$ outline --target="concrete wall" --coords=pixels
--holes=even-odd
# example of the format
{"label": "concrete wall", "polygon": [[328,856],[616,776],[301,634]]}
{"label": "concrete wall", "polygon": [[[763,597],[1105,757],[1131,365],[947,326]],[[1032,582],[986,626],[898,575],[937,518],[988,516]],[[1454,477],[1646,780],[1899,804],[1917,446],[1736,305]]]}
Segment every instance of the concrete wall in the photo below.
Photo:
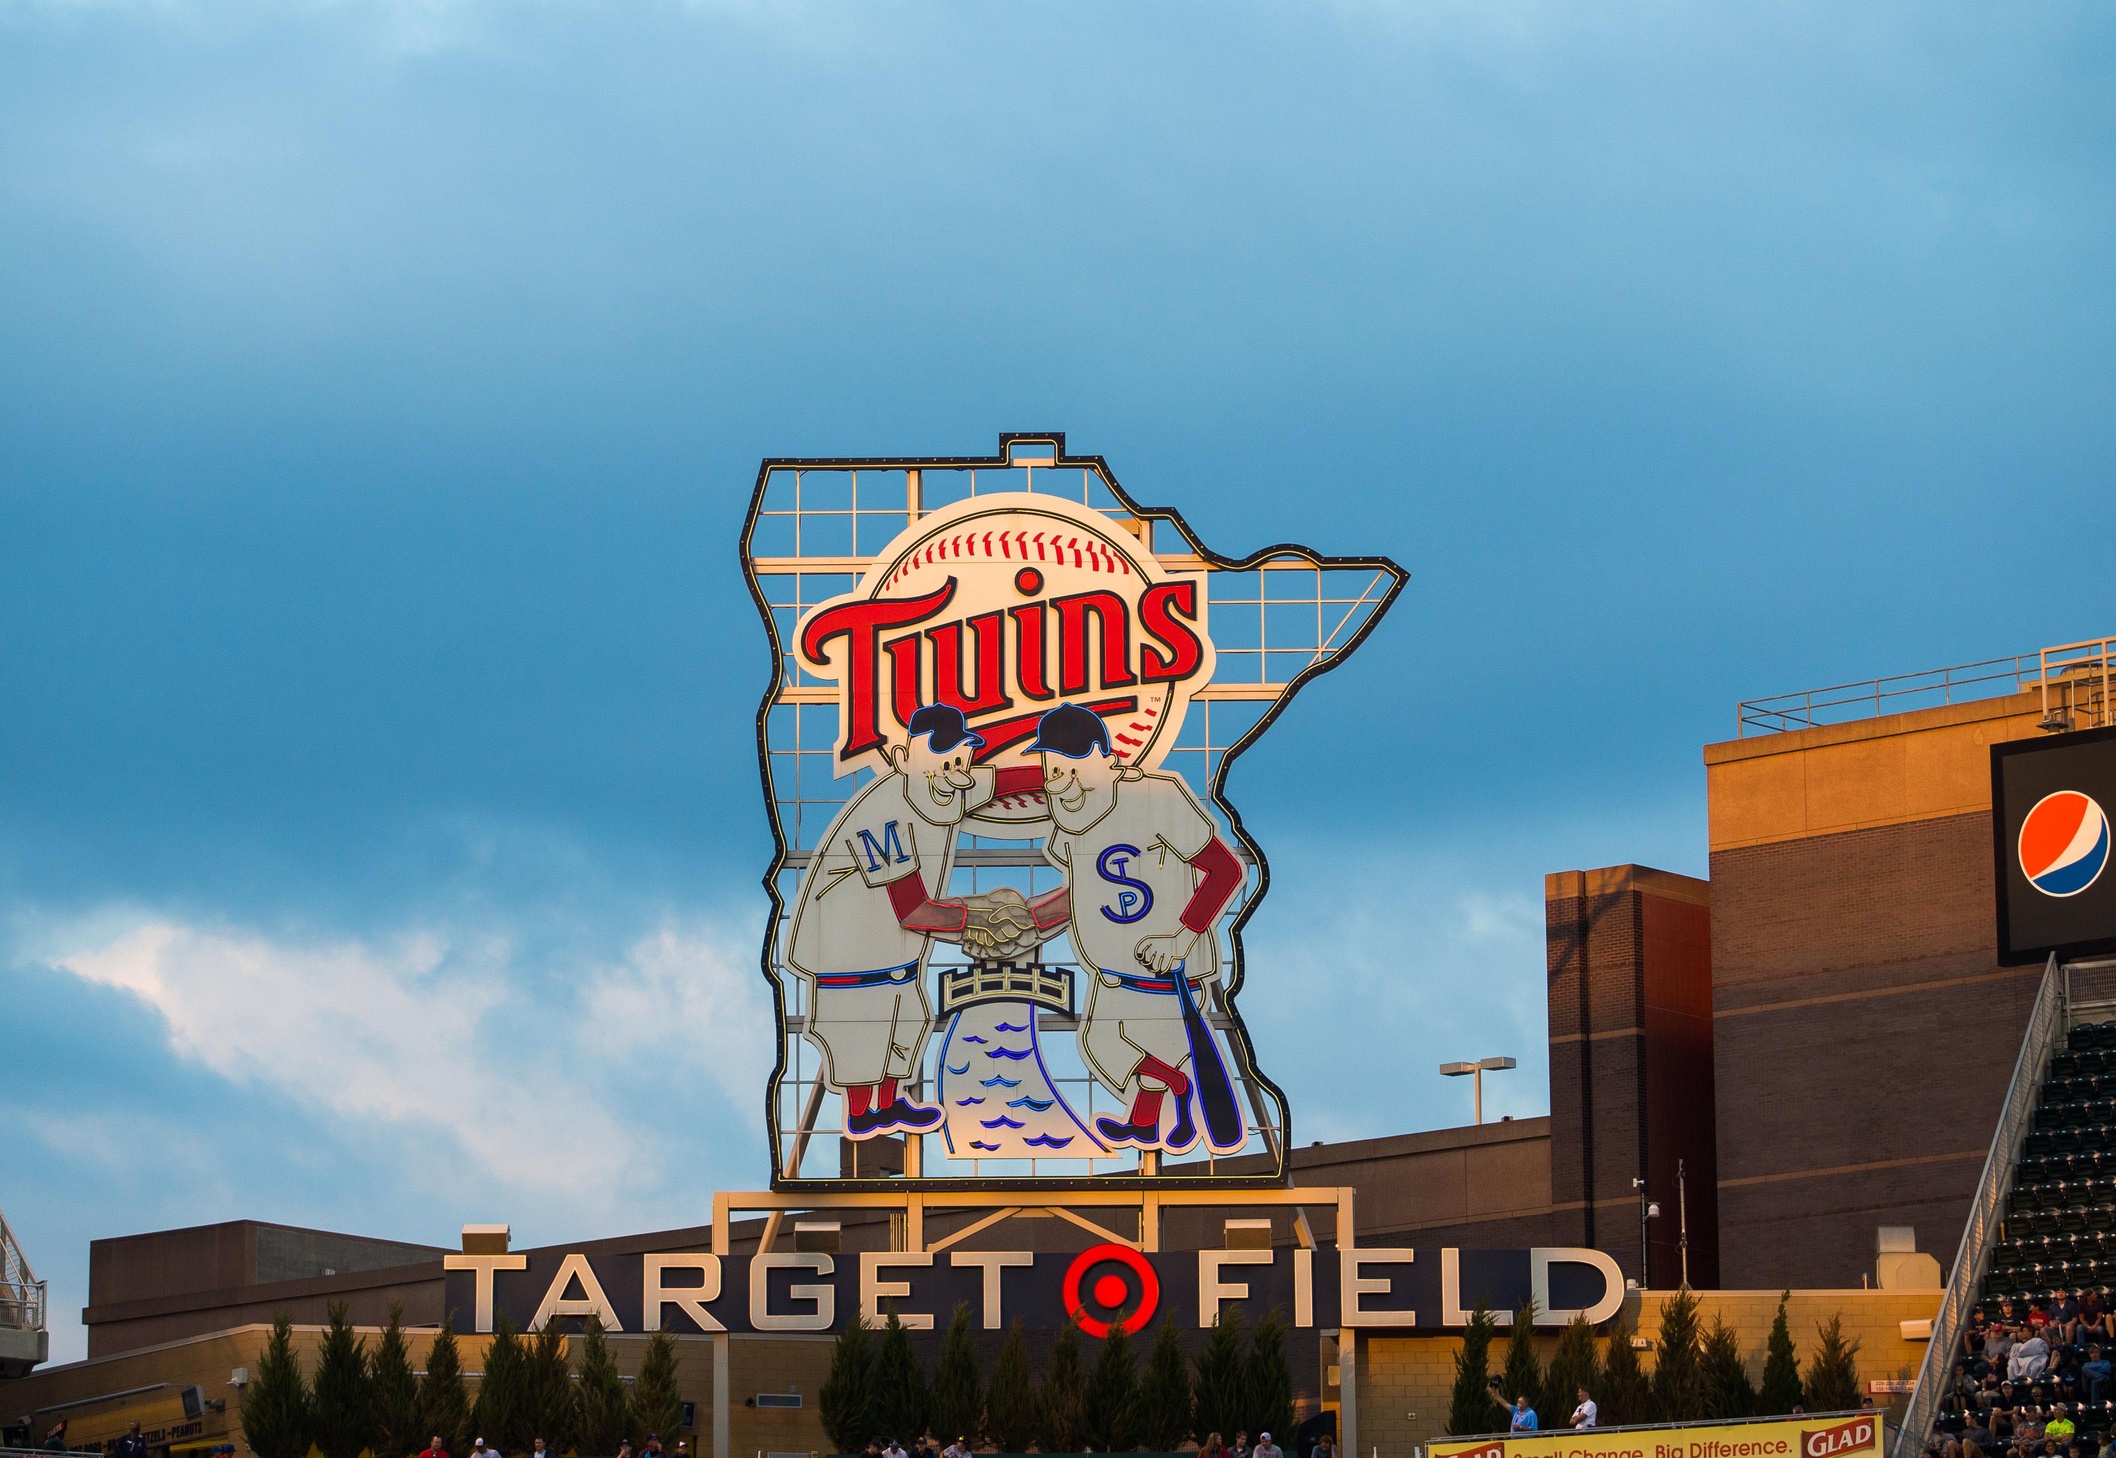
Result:
{"label": "concrete wall", "polygon": [[[270,1326],[258,1325],[43,1369],[0,1386],[0,1415],[11,1422],[26,1414],[38,1439],[62,1413],[37,1410],[144,1387],[154,1390],[68,1410],[68,1442],[78,1448],[114,1439],[136,1418],[150,1434],[182,1422],[181,1390],[194,1383],[227,1402],[226,1414],[209,1412],[195,1430],[171,1434],[179,1441],[232,1441],[247,1456],[238,1425],[239,1391],[227,1385],[233,1368],[256,1372]],[[830,1341],[820,1337],[737,1337],[731,1340],[731,1416],[733,1452],[827,1450],[814,1401],[828,1366]],[[701,1433],[709,1445],[712,1428],[713,1362],[709,1337],[676,1337],[680,1396],[696,1404],[695,1426],[682,1434],[697,1451]],[[637,1376],[649,1338],[633,1334],[611,1336],[610,1343],[622,1375]],[[473,1401],[490,1337],[458,1335],[460,1356]],[[743,1403],[756,1393],[798,1391],[804,1396],[802,1411],[754,1410]],[[305,1371],[313,1375],[323,1328],[299,1324],[293,1335]],[[411,1330],[407,1335],[413,1368],[423,1371],[435,1333]],[[361,1329],[371,1348],[380,1329]],[[677,1435],[663,1434],[671,1448]]]}
{"label": "concrete wall", "polygon": [[[1361,1455],[1378,1448],[1384,1458],[1409,1458],[1413,1448],[1445,1435],[1455,1363],[1462,1346],[1460,1337],[1371,1337],[1363,1341],[1357,1437]],[[1788,1325],[1803,1369],[1818,1345],[1817,1326],[1832,1315],[1841,1315],[1846,1336],[1860,1343],[1856,1358],[1861,1381],[1915,1375],[1927,1343],[1902,1338],[1901,1321],[1930,1319],[1937,1311],[1942,1292],[1854,1290],[1795,1291],[1788,1302]],[[1779,1291],[1699,1291],[1700,1320],[1707,1329],[1717,1317],[1733,1329],[1749,1362],[1751,1380],[1760,1383],[1766,1343],[1780,1297]],[[1626,1323],[1657,1343],[1664,1292],[1648,1292],[1626,1300]],[[1503,1367],[1505,1334],[1494,1343],[1489,1369],[1495,1374]],[[1546,1363],[1558,1340],[1555,1331],[1537,1342]],[[1566,1414],[1541,1414],[1547,1426]],[[1650,1373],[1653,1355],[1642,1352],[1642,1363]],[[1496,1426],[1503,1426],[1498,1408],[1492,1408]]]}
{"label": "concrete wall", "polygon": [[1877,1226],[1914,1225],[1921,1250],[1951,1261],[2016,1055],[2039,970],[1997,966],[1990,830],[1989,746],[2039,734],[2040,696],[2024,695],[1708,746],[1706,754],[1710,814],[1721,1278],[1736,1287],[1852,1287],[1873,1270]]}
{"label": "concrete wall", "polygon": [[[1689,1281],[1696,1286],[1717,1285],[1710,884],[1692,878],[1631,864],[1551,874],[1545,880],[1553,1225],[1551,1243],[1597,1247],[1614,1256],[1630,1278],[1672,1281],[1681,1269],[1679,1206],[1686,1192],[1689,1208]],[[1642,1261],[1635,1178],[1646,1179],[1648,1198],[1662,1203],[1666,1217],[1652,1227],[1650,1262]]]}

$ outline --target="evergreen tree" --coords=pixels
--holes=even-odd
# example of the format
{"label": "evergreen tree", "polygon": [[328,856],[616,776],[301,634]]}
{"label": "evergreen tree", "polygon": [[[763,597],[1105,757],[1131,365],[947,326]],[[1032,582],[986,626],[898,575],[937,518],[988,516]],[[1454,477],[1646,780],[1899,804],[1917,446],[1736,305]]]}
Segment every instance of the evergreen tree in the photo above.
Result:
{"label": "evergreen tree", "polygon": [[931,1417],[936,1434],[945,1445],[960,1436],[975,1445],[982,1425],[984,1394],[971,1329],[971,1312],[967,1303],[958,1302],[943,1338],[931,1390]]}
{"label": "evergreen tree", "polygon": [[328,1303],[327,1326],[319,1352],[312,1396],[312,1437],[323,1458],[357,1458],[372,1440],[375,1422],[373,1381],[364,1341],[355,1335],[345,1301]]}
{"label": "evergreen tree", "polygon": [[1705,1417],[1719,1419],[1742,1418],[1755,1415],[1758,1397],[1748,1375],[1735,1333],[1716,1315],[1703,1344],[1699,1368]]}
{"label": "evergreen tree", "polygon": [[1530,1404],[1539,1408],[1539,1415],[1546,1426],[1556,1422],[1554,1414],[1540,1411],[1544,1386],[1544,1374],[1534,1345],[1536,1308],[1532,1298],[1514,1313],[1508,1340],[1499,1394],[1510,1402],[1515,1396],[1526,1396]]}
{"label": "evergreen tree", "polygon": [[1164,1319],[1148,1356],[1144,1376],[1140,1385],[1139,1434],[1153,1452],[1175,1452],[1192,1431],[1192,1399],[1188,1366],[1181,1335],[1171,1319]]}
{"label": "evergreen tree", "polygon": [[1480,1300],[1465,1330],[1462,1349],[1455,1356],[1455,1373],[1450,1402],[1448,1433],[1458,1435],[1471,1435],[1493,1431],[1498,1424],[1488,1380],[1489,1347],[1496,1326]]}
{"label": "evergreen tree", "polygon": [[664,1330],[652,1333],[632,1393],[631,1414],[638,1447],[654,1434],[663,1436],[665,1448],[673,1443],[682,1425],[682,1403],[677,1376],[677,1355],[672,1336]]}
{"label": "evergreen tree", "polygon": [[1767,1341],[1767,1352],[1758,1406],[1759,1415],[1783,1415],[1802,1404],[1803,1395],[1798,1363],[1789,1330],[1787,1307],[1790,1292],[1784,1292]]}
{"label": "evergreen tree", "polygon": [[819,1415],[828,1437],[840,1454],[859,1454],[878,1431],[874,1399],[875,1351],[870,1328],[862,1314],[855,1312],[834,1342],[829,1372],[819,1392]]}
{"label": "evergreen tree", "polygon": [[1086,1376],[1081,1363],[1078,1326],[1070,1322],[1057,1334],[1049,1362],[1037,1387],[1037,1446],[1045,1453],[1079,1453],[1082,1449],[1085,1425]]}
{"label": "evergreen tree", "polygon": [[582,1333],[579,1379],[574,1392],[573,1435],[582,1458],[611,1458],[629,1432],[629,1398],[599,1317],[591,1315],[585,1321]]}
{"label": "evergreen tree", "polygon": [[892,1307],[887,1315],[875,1369],[875,1410],[882,1436],[895,1438],[908,1450],[928,1425],[930,1400],[923,1370],[910,1341],[909,1333]]}
{"label": "evergreen tree", "polygon": [[1137,1414],[1138,1392],[1137,1373],[1126,1327],[1120,1323],[1112,1326],[1090,1373],[1086,1387],[1083,1424],[1086,1443],[1094,1450],[1106,1453],[1131,1451],[1137,1447]]}
{"label": "evergreen tree", "polygon": [[1653,1376],[1653,1404],[1656,1421],[1689,1422],[1703,1416],[1703,1395],[1699,1359],[1698,1300],[1686,1286],[1662,1304],[1657,1359]]}
{"label": "evergreen tree", "polygon": [[1579,1401],[1578,1392],[1583,1389],[1591,1395],[1598,1394],[1602,1388],[1601,1365],[1596,1349],[1593,1330],[1583,1316],[1575,1316],[1561,1333],[1545,1375],[1544,1405],[1539,1409],[1545,1428],[1560,1426],[1567,1420]]}
{"label": "evergreen tree", "polygon": [[1810,1413],[1856,1409],[1860,1400],[1856,1355],[1860,1343],[1855,1339],[1847,1343],[1843,1335],[1841,1315],[1835,1315],[1818,1327],[1819,1346],[1809,1365],[1804,1387],[1807,1408]]}
{"label": "evergreen tree", "polygon": [[1023,1324],[1018,1317],[1009,1331],[993,1367],[986,1402],[986,1430],[993,1448],[1002,1453],[1024,1453],[1038,1434],[1038,1417]]}
{"label": "evergreen tree", "polygon": [[574,1404],[566,1338],[554,1322],[548,1321],[528,1343],[525,1386],[532,1438],[543,1437],[551,1454],[562,1454],[573,1446]]}
{"label": "evergreen tree", "polygon": [[527,1452],[531,1438],[526,1353],[510,1317],[504,1312],[496,1314],[493,1335],[485,1353],[483,1373],[473,1409],[472,1428],[504,1456]]}
{"label": "evergreen tree", "polygon": [[1248,1403],[1244,1389],[1248,1350],[1246,1326],[1240,1302],[1224,1306],[1195,1357],[1194,1400],[1195,1429],[1201,1436],[1218,1431],[1229,1444],[1246,1423]]}
{"label": "evergreen tree", "polygon": [[461,1372],[459,1348],[450,1319],[445,1318],[429,1350],[426,1373],[419,1388],[420,1426],[425,1437],[439,1436],[446,1451],[455,1454],[467,1453],[471,1409]]}
{"label": "evergreen tree", "polygon": [[1273,1307],[1254,1330],[1248,1360],[1245,1366],[1246,1423],[1239,1425],[1254,1437],[1266,1431],[1273,1433],[1275,1442],[1290,1438],[1293,1430],[1293,1377],[1287,1351],[1290,1327],[1281,1308]]}
{"label": "evergreen tree", "polygon": [[411,1364],[402,1324],[403,1302],[392,1302],[388,1322],[372,1357],[374,1417],[373,1458],[405,1458],[422,1450],[431,1434],[421,1430],[422,1417],[418,1383]]}
{"label": "evergreen tree", "polygon": [[311,1445],[310,1393],[291,1345],[291,1320],[285,1314],[276,1314],[271,1334],[252,1381],[243,1388],[238,1406],[245,1443],[261,1458],[304,1458]]}
{"label": "evergreen tree", "polygon": [[1633,1331],[1620,1316],[1610,1328],[1603,1360],[1602,1391],[1598,1398],[1601,1426],[1615,1426],[1651,1422],[1652,1388],[1632,1344]]}

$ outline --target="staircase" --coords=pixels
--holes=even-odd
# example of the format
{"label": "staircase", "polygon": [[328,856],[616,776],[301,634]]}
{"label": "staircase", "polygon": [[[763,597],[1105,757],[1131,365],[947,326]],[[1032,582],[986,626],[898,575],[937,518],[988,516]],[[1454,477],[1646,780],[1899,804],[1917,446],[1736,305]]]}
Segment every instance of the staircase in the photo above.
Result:
{"label": "staircase", "polygon": [[[2116,1306],[2116,1075],[2116,997],[2091,995],[2109,992],[2110,964],[2060,965],[2050,959],[2037,1000],[1920,1375],[1895,1446],[1895,1458],[1920,1454],[1932,1434],[1959,1434],[1969,1417],[1946,1391],[1955,1361],[1964,1358],[1963,1336],[1978,1308],[1995,1321],[2008,1300],[2020,1311],[2047,1302],[2057,1290],[2100,1289],[2104,1301]],[[2089,1403],[2085,1392],[2062,1393],[2053,1376],[2031,1384],[2019,1401],[2040,1407],[2066,1400],[2083,1444],[2116,1430],[2116,1384]]]}

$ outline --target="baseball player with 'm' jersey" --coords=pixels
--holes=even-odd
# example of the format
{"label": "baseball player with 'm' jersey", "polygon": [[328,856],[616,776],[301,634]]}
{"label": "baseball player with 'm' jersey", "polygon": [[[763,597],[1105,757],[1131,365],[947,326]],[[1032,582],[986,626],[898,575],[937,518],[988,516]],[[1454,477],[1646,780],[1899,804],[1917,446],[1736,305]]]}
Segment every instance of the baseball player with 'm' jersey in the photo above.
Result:
{"label": "baseball player with 'm' jersey", "polygon": [[916,711],[908,727],[908,743],[887,750],[890,765],[847,803],[827,830],[802,881],[789,936],[787,960],[810,985],[808,1032],[826,1057],[825,1081],[846,1096],[846,1137],[859,1141],[898,1128],[920,1133],[942,1123],[942,1110],[907,1100],[900,1086],[914,1079],[932,1015],[922,976],[933,939],[959,941],[970,915],[964,903],[934,897],[946,889],[959,822],[998,795],[1034,794],[1041,773],[1031,765],[1000,771],[974,765],[973,752],[984,744],[952,706],[932,705]]}
{"label": "baseball player with 'm' jersey", "polygon": [[[1067,874],[1064,893],[1034,903],[1039,927],[1068,919],[1075,950],[1092,980],[1079,1034],[1081,1054],[1100,1082],[1130,1103],[1126,1118],[1099,1117],[1094,1123],[1106,1143],[1182,1152],[1196,1145],[1199,1131],[1190,1111],[1197,1059],[1210,1058],[1225,1081],[1208,1033],[1195,1048],[1177,979],[1187,980],[1192,1007],[1203,1006],[1203,989],[1218,973],[1219,948],[1211,928],[1244,879],[1239,864],[1216,832],[1216,825],[1178,776],[1131,768],[1111,752],[1106,728],[1098,714],[1067,704],[1044,715],[1030,751],[1042,754],[1045,804],[1053,826],[1045,841],[1044,856]],[[1173,1121],[1165,1139],[1160,1128],[1164,1095],[1174,1094]]]}

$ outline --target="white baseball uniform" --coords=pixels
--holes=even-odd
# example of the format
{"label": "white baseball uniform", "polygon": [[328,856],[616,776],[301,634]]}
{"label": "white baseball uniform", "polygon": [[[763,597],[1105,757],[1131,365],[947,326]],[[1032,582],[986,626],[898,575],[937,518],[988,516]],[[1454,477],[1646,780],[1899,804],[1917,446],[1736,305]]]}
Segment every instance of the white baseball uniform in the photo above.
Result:
{"label": "white baseball uniform", "polygon": [[[1067,872],[1071,903],[1071,935],[1077,954],[1093,977],[1079,1031],[1079,1046],[1085,1060],[1109,1090],[1127,1097],[1141,1059],[1150,1056],[1178,1068],[1189,1058],[1189,1044],[1171,974],[1154,973],[1139,963],[1134,950],[1143,937],[1187,933],[1181,918],[1201,878],[1189,863],[1214,841],[1217,827],[1180,778],[1160,772],[1116,782],[1111,809],[1086,830],[1073,834],[1055,826],[1045,842],[1045,857]],[[1205,1004],[1205,985],[1218,975],[1218,939],[1210,929],[1196,938],[1183,970],[1201,1007]]]}
{"label": "white baseball uniform", "polygon": [[[958,827],[931,823],[914,810],[906,777],[901,771],[878,776],[851,799],[833,821],[803,879],[789,934],[787,961],[811,983],[808,1032],[827,1057],[826,1082],[845,1089],[916,1076],[920,1052],[931,1025],[931,1010],[922,975],[932,941],[924,934],[900,925],[889,888],[916,871],[931,897],[945,895]],[[992,797],[993,771],[973,770],[980,786],[964,793],[971,809]]]}

